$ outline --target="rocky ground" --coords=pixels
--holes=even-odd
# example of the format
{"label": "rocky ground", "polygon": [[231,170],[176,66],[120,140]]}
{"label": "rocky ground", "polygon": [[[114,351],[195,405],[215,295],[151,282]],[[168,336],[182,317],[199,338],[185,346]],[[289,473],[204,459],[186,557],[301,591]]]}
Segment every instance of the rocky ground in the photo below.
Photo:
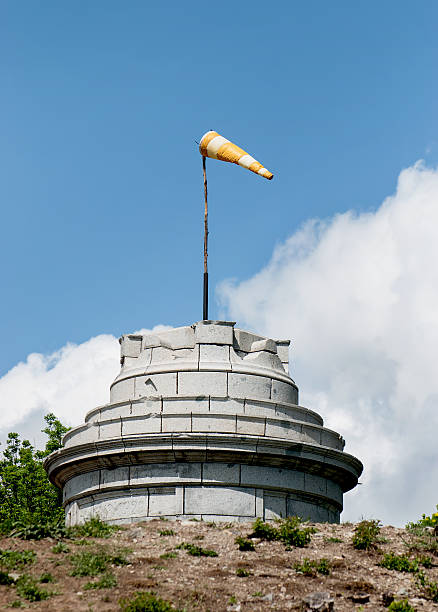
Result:
{"label": "rocky ground", "polygon": [[[93,538],[57,541],[48,538],[38,541],[25,541],[15,538],[0,538],[0,562],[4,558],[2,578],[6,574],[18,583],[0,586],[0,606],[27,607],[37,610],[78,611],[118,611],[120,598],[130,597],[137,591],[151,591],[171,602],[176,608],[187,611],[220,611],[302,610],[305,596],[317,591],[328,592],[333,601],[329,608],[336,611],[367,610],[374,611],[385,610],[392,599],[407,599],[414,609],[423,612],[438,610],[438,606],[417,582],[414,574],[386,569],[378,565],[384,553],[408,554],[413,559],[417,553],[408,550],[409,535],[405,530],[388,526],[382,528],[378,548],[369,551],[355,550],[351,542],[355,525],[349,524],[336,525],[318,524],[310,542],[306,547],[287,550],[283,542],[254,539],[255,551],[241,552],[235,542],[236,536],[246,536],[251,533],[251,524],[219,524],[187,521],[177,522],[156,520],[127,526],[105,539]],[[327,558],[330,574],[305,575],[294,568],[306,558],[316,561]],[[33,562],[12,567],[13,559],[1,553],[8,550],[36,552]],[[216,556],[192,556],[183,548],[177,548],[183,542],[218,552]],[[432,555],[432,567],[423,570],[429,581],[438,582],[438,557]],[[96,553],[103,563],[95,569],[96,577],[72,575],[72,571],[87,572],[88,564],[93,571],[93,557]],[[35,589],[21,589],[17,586],[23,573],[33,577]],[[38,589],[48,590],[53,594],[44,601],[29,601],[26,597],[38,596]],[[97,584],[103,574],[102,588],[88,588]],[[50,582],[39,582],[41,578]]]}

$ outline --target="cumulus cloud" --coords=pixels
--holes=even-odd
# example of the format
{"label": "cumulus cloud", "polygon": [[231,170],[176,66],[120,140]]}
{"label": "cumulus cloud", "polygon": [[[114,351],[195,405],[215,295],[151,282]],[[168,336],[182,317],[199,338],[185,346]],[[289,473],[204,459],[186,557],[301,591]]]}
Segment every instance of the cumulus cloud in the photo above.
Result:
{"label": "cumulus cloud", "polygon": [[[36,445],[41,447],[45,437],[40,433],[44,415],[51,411],[66,425],[74,426],[83,422],[86,412],[109,401],[109,386],[120,370],[119,360],[120,348],[117,338],[112,335],[98,335],[79,345],[70,343],[50,355],[35,353],[29,355],[25,361],[18,364],[0,379],[0,439],[4,444],[8,431],[16,431]],[[151,330],[144,329],[134,333],[148,333],[170,328],[159,324]]]}
{"label": "cumulus cloud", "polygon": [[438,374],[438,244],[436,228],[438,224],[438,171],[420,162],[400,173],[395,194],[388,197],[376,211],[358,214],[351,210],[327,220],[310,220],[275,250],[269,264],[252,278],[239,283],[228,281],[219,286],[218,294],[227,316],[256,331],[274,337],[292,338],[292,375],[301,387],[301,403],[321,412],[327,426],[340,432],[347,440],[346,450],[360,458],[365,466],[360,486],[346,496],[343,520],[358,520],[361,516],[382,518],[386,523],[401,524],[433,510],[438,502]]}

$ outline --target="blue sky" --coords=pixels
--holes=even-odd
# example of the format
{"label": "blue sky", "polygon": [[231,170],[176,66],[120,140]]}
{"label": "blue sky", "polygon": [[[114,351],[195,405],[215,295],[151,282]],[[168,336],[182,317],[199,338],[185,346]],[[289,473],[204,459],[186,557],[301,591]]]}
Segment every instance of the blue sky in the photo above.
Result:
{"label": "blue sky", "polygon": [[190,324],[202,318],[203,206],[202,164],[196,141],[211,128],[240,145],[276,175],[271,182],[230,164],[207,160],[210,216],[210,318],[225,317],[271,337],[292,338],[292,375],[301,388],[301,403],[322,413],[327,425],[345,435],[348,450],[364,461],[363,485],[347,496],[345,520],[373,516],[398,525],[435,509],[438,478],[435,435],[438,428],[438,267],[438,120],[438,7],[437,2],[377,1],[210,3],[204,2],[18,1],[0,1],[0,199],[2,206],[0,332],[0,441],[12,427],[34,440],[45,412],[52,411],[71,426],[80,423],[87,410],[107,400],[109,384],[119,369],[116,337],[139,329]]}
{"label": "blue sky", "polygon": [[[201,161],[195,141],[211,127],[241,145],[276,174],[269,183],[236,167],[213,162],[208,164],[210,199],[210,269],[212,286],[227,277],[242,279],[256,272],[269,258],[273,248],[309,217],[326,217],[353,207],[358,210],[374,209],[394,188],[399,171],[422,157],[433,163],[438,157],[436,2],[310,2],[244,3],[49,2],[2,2],[0,8],[1,99],[0,191],[3,213],[1,249],[3,297],[0,303],[1,338],[0,370],[2,374],[32,351],[51,352],[68,341],[79,342],[99,333],[116,334],[161,323],[177,325],[201,319],[202,207]],[[212,295],[211,316],[219,314]]]}

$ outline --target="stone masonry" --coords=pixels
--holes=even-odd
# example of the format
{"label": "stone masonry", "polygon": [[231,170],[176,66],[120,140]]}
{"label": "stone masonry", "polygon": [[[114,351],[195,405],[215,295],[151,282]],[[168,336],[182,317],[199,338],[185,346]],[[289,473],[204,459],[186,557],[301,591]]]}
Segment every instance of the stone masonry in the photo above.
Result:
{"label": "stone masonry", "polygon": [[296,515],[316,521],[338,522],[343,505],[343,493],[354,487],[362,470],[361,461],[343,452],[344,441],[339,434],[323,427],[323,420],[317,413],[298,405],[298,388],[288,373],[289,341],[270,339],[235,328],[232,322],[202,321],[192,325],[150,335],[126,335],[120,338],[122,371],[111,386],[110,404],[90,410],[83,425],[72,429],[65,435],[62,449],[52,454],[44,461],[50,480],[63,489],[67,525],[73,525],[95,515],[110,523],[124,523],[158,517],[235,521]]}

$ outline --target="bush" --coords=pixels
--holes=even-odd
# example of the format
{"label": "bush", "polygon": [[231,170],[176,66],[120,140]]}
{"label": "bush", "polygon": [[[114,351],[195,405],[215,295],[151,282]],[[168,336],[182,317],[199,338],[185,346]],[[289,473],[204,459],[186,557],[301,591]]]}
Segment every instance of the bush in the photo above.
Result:
{"label": "bush", "polygon": [[60,541],[55,545],[51,549],[54,554],[69,553],[70,551],[70,547],[66,544],[64,542]]}
{"label": "bush", "polygon": [[376,548],[379,541],[379,535],[381,528],[381,524],[379,520],[364,520],[356,525],[352,542],[355,549],[362,550],[368,550],[372,548]]}
{"label": "bush", "polygon": [[137,592],[132,599],[121,599],[119,602],[120,607],[123,612],[182,612],[173,607],[171,603],[156,596],[150,592]]}
{"label": "bush", "polygon": [[8,586],[12,584],[14,584],[15,580],[9,574],[2,571],[0,571],[0,585],[4,585]]}
{"label": "bush", "polygon": [[114,575],[110,573],[105,573],[107,574],[102,575],[100,579],[96,581],[86,583],[83,588],[86,590],[97,589],[103,589],[112,588],[117,585],[117,581]]}
{"label": "bush", "polygon": [[431,568],[432,562],[429,557],[422,557],[411,560],[406,555],[398,555],[391,552],[386,554],[385,555],[379,565],[388,569],[403,572],[408,572],[415,573],[419,571],[419,566],[427,567]]}
{"label": "bush", "polygon": [[29,518],[25,518],[15,522],[11,526],[10,536],[26,540],[39,540],[45,538],[60,538],[67,535],[68,531],[65,525],[64,515],[63,514],[50,521],[39,521]]}
{"label": "bush", "polygon": [[409,604],[407,599],[404,600],[394,601],[389,605],[388,610],[391,612],[415,612],[415,609]]}
{"label": "bush", "polygon": [[298,572],[310,576],[314,576],[318,573],[325,575],[329,575],[331,570],[331,565],[328,559],[324,558],[317,560],[311,560],[307,558],[304,558],[302,564],[296,563],[293,568]]}
{"label": "bush", "polygon": [[235,543],[238,544],[240,552],[241,551],[254,551],[255,549],[254,543],[250,540],[250,539],[239,536],[235,538]]}
{"label": "bush", "polygon": [[250,570],[243,568],[238,568],[236,571],[236,575],[239,577],[247,577],[251,575],[251,574]]}
{"label": "bush", "polygon": [[[67,430],[53,414],[49,414],[44,417],[47,425],[42,431],[49,436],[44,451],[35,450],[28,440],[21,441],[17,433],[9,433],[6,448],[0,461],[0,529],[4,534],[14,530],[16,535],[30,539],[35,532],[38,538],[46,536],[48,525],[50,525],[50,534],[53,538],[52,527],[64,520],[64,512],[62,506],[62,492],[50,483],[42,464],[45,457],[53,451],[61,447],[61,438]],[[34,530],[29,527],[33,525],[41,526]]]}
{"label": "bush", "polygon": [[408,532],[408,541],[406,543],[410,550],[421,551],[426,551],[438,555],[438,512],[430,516],[422,515],[422,519],[414,523],[409,523],[405,526]]}
{"label": "bush", "polygon": [[71,560],[73,567],[71,574],[73,576],[96,576],[106,572],[109,564],[120,565],[128,564],[124,551],[121,551],[111,554],[104,550],[99,550],[94,552],[90,551],[84,551],[71,556]]}
{"label": "bush", "polygon": [[[423,514],[421,519],[415,523],[408,523],[406,526],[407,529],[411,529],[414,527],[427,527],[438,528],[438,512],[436,512],[429,516]],[[438,504],[435,508],[438,510]]]}
{"label": "bush", "polygon": [[9,570],[18,569],[30,564],[34,563],[36,559],[36,553],[32,551],[0,550],[0,566],[9,569]]}
{"label": "bush", "polygon": [[193,556],[218,557],[218,553],[214,550],[204,549],[198,546],[188,543],[183,542],[175,548],[179,549],[183,549],[187,551],[187,553]]}
{"label": "bush", "polygon": [[43,588],[40,587],[35,579],[30,576],[24,574],[17,579],[16,584],[17,591],[18,595],[32,602],[41,601],[45,600],[52,596],[52,593]]}
{"label": "bush", "polygon": [[112,534],[120,529],[120,527],[115,525],[110,525],[104,522],[98,517],[93,517],[87,520],[82,524],[70,528],[68,535],[71,537],[82,537],[105,538],[109,538]]}
{"label": "bush", "polygon": [[159,535],[162,536],[171,536],[175,535],[175,534],[174,530],[170,529],[166,529],[168,530],[163,530],[159,531]]}
{"label": "bush", "polygon": [[299,517],[294,516],[283,519],[278,519],[277,522],[278,527],[265,523],[261,518],[257,518],[253,525],[253,532],[249,537],[256,537],[270,541],[277,540],[282,541],[286,546],[305,547],[311,540],[311,534],[315,533],[316,529],[311,527],[301,527],[303,520]]}

